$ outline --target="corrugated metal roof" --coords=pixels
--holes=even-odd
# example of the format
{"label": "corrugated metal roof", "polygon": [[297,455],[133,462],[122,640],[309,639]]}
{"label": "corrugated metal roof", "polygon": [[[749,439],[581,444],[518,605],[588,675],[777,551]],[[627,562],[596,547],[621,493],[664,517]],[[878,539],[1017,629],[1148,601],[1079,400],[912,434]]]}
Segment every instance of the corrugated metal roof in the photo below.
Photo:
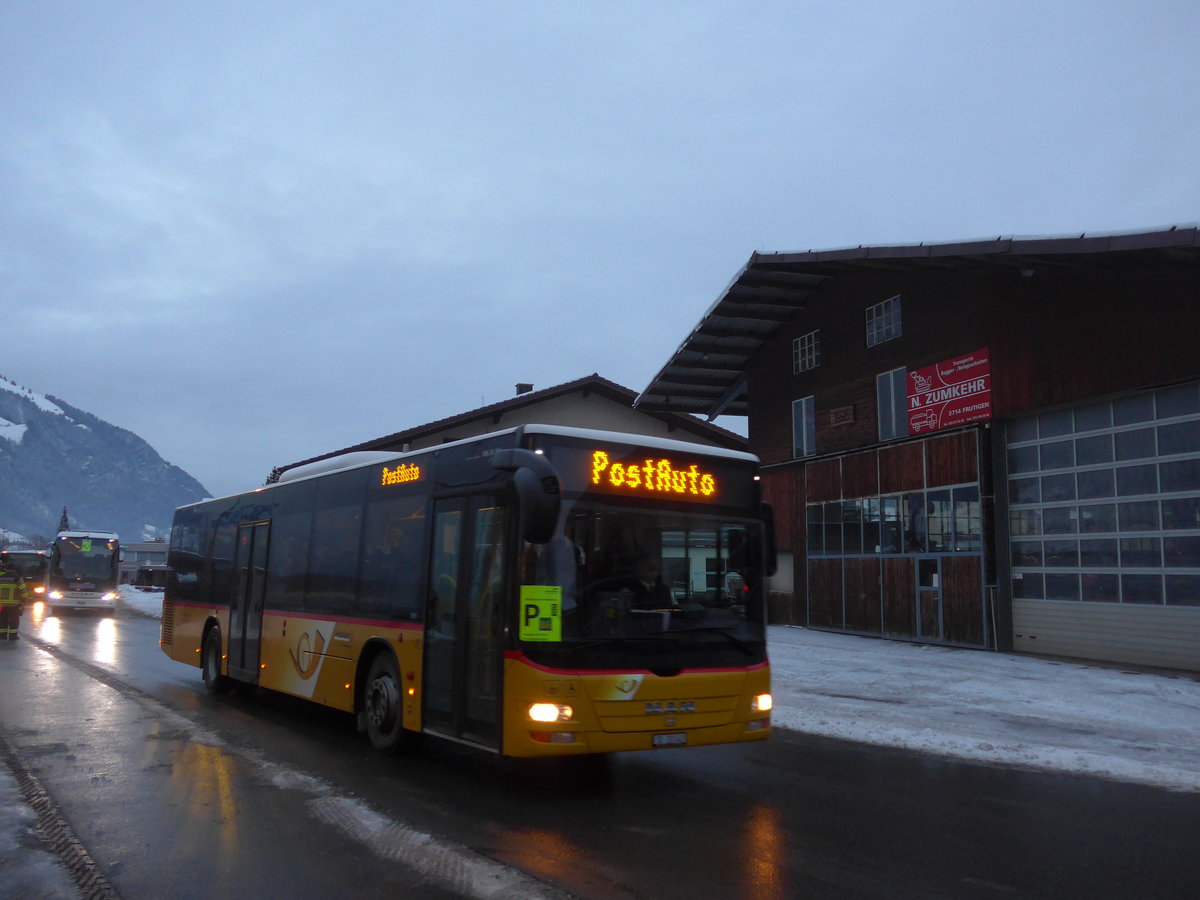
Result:
{"label": "corrugated metal roof", "polygon": [[682,412],[714,419],[721,415],[746,416],[746,370],[751,359],[826,281],[859,271],[891,269],[1080,265],[1085,254],[1089,264],[1124,263],[1135,259],[1200,261],[1200,236],[1196,227],[1174,228],[1159,231],[1070,237],[998,237],[994,239],[910,245],[865,246],[819,251],[754,254],[633,404],[643,410]]}

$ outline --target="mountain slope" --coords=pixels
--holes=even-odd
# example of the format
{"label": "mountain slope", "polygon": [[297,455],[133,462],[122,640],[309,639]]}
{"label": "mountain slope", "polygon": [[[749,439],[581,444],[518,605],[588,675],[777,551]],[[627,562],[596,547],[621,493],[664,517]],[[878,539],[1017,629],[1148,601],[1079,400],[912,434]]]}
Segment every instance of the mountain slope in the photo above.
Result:
{"label": "mountain slope", "polygon": [[150,535],[163,536],[169,528],[174,508],[209,496],[203,486],[183,470],[163,460],[142,438],[56,398],[37,394],[0,376],[0,528],[30,536],[51,536],[56,532],[63,506],[68,508],[72,528],[116,531],[126,541],[136,541]]}

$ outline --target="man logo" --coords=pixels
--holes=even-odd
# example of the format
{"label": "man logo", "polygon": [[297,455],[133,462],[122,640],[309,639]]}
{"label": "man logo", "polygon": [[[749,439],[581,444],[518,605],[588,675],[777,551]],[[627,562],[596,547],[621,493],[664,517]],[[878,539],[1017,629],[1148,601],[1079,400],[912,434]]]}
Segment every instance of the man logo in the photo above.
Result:
{"label": "man logo", "polygon": [[695,702],[690,700],[650,701],[645,704],[645,715],[677,715],[683,713],[692,713],[696,711]]}

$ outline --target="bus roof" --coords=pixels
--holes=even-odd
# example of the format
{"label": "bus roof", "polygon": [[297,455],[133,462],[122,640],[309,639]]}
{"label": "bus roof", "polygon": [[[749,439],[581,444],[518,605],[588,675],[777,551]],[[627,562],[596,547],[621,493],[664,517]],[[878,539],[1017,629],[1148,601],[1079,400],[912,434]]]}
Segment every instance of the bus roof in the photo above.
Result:
{"label": "bus roof", "polygon": [[707,456],[758,463],[758,457],[751,453],[687,441],[683,441],[642,434],[614,432],[556,425],[530,424],[517,427],[526,434],[546,434],[579,438],[587,440],[600,440],[618,443],[624,443],[683,453],[701,454]]}
{"label": "bus roof", "polygon": [[207,498],[178,508],[182,509],[206,504],[212,501],[271,489],[280,484],[288,484],[325,474],[419,456],[450,448],[507,435],[540,434],[636,445],[685,453],[699,454],[754,463],[759,462],[758,457],[750,453],[697,443],[634,433],[626,433],[547,424],[523,424],[511,428],[464,438],[430,447],[406,451],[357,451],[299,466],[285,472],[278,482],[217,498]]}

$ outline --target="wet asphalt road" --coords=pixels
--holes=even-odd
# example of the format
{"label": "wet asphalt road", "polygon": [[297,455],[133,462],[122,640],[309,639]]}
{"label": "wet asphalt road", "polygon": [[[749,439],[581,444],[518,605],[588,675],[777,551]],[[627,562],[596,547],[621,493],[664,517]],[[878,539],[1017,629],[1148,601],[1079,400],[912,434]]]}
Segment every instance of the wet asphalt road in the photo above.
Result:
{"label": "wet asphalt road", "polygon": [[409,758],[378,757],[356,736],[349,718],[266,692],[209,698],[195,669],[168,660],[157,647],[158,622],[122,613],[115,618],[26,616],[26,641],[0,647],[0,725],[9,744],[50,793],[119,895],[126,898],[231,896],[575,896],[592,898],[881,897],[1192,897],[1200,880],[1200,797],[1117,783],[952,762],[781,732],[763,744],[623,755],[604,771],[503,760],[432,739]]}

